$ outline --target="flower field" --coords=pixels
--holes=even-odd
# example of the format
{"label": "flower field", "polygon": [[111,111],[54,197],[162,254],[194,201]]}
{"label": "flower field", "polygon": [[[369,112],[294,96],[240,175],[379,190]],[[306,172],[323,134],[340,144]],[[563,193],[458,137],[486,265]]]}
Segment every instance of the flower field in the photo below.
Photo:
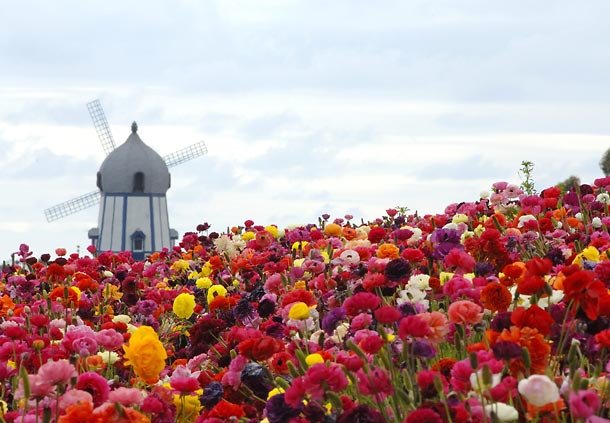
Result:
{"label": "flower field", "polygon": [[0,277],[0,412],[5,422],[312,422],[365,423],[388,422],[610,422],[610,177],[563,192],[555,186],[534,194],[532,186],[520,187],[501,182],[479,201],[449,205],[443,214],[421,216],[402,208],[387,209],[386,215],[368,223],[323,215],[316,223],[284,228],[247,221],[223,234],[211,232],[207,223],[186,234],[175,250],[156,253],[139,263],[128,253],[95,252],[82,256],[61,250],[38,257],[22,244],[16,262],[3,268]]}

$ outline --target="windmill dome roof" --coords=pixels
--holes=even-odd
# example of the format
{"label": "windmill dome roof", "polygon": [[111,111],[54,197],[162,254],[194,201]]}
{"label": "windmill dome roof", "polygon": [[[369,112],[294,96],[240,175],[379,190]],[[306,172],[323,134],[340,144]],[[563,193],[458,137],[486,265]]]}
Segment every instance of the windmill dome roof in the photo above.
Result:
{"label": "windmill dome roof", "polygon": [[170,186],[170,175],[167,165],[160,155],[142,141],[137,133],[137,125],[134,121],[132,125],[132,132],[125,142],[109,154],[101,165],[98,174],[98,186],[103,193],[130,193],[165,194]]}

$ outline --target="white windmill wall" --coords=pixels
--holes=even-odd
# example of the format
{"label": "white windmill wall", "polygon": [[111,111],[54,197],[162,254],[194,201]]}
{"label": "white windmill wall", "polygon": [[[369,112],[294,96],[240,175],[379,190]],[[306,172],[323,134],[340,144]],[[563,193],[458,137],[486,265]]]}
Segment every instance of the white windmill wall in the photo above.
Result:
{"label": "white windmill wall", "polygon": [[120,194],[103,193],[100,208],[100,213],[98,221],[99,235],[97,245],[98,251],[117,251],[132,250],[132,236],[137,230],[145,234],[144,243],[144,253],[148,254],[166,248],[171,248],[170,231],[166,196],[162,194]]}

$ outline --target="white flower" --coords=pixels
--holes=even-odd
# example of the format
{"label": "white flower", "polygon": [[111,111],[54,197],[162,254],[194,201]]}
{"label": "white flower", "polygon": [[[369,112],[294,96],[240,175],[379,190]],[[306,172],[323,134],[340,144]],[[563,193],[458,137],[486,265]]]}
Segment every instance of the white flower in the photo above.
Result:
{"label": "white flower", "polygon": [[600,218],[598,217],[594,217],[591,222],[593,227],[596,228],[596,229],[601,227],[602,226],[602,222]]}
{"label": "white flower", "polygon": [[490,192],[486,190],[480,192],[480,198],[483,199],[489,198],[490,194]]}
{"label": "white flower", "polygon": [[458,225],[455,223],[451,222],[446,224],[443,226],[443,229],[449,229],[456,230],[458,229]]}
{"label": "white flower", "polygon": [[521,380],[518,384],[518,391],[529,403],[537,407],[541,407],[547,404],[554,403],[560,399],[559,390],[556,384],[546,375],[533,375],[525,379]]}
{"label": "white flower", "polygon": [[526,215],[524,215],[520,217],[519,218],[518,228],[522,228],[526,223],[533,220],[536,221],[536,217],[530,214]]}
{"label": "white flower", "polygon": [[117,315],[113,317],[112,322],[115,323],[123,323],[127,324],[131,321],[131,317],[130,316],[121,314],[122,315]]}
{"label": "white flower", "polygon": [[492,413],[497,417],[498,421],[503,422],[508,422],[513,421],[518,419],[519,415],[518,411],[510,405],[499,402],[494,403],[485,405],[485,412],[488,417],[491,417]]}
{"label": "white flower", "polygon": [[583,219],[583,217],[582,213],[578,212],[580,213],[576,213],[574,217],[580,221],[584,220]]}
{"label": "white flower", "polygon": [[116,363],[119,359],[119,354],[113,351],[101,351],[96,354],[102,359],[105,364],[112,364]]}
{"label": "white flower", "polygon": [[430,276],[425,274],[418,274],[416,275],[412,275],[409,280],[407,284],[408,287],[412,287],[417,289],[420,290],[426,290],[430,288],[429,284]]}
{"label": "white flower", "polygon": [[487,390],[496,386],[501,382],[502,377],[502,373],[492,374],[491,385],[486,384],[483,379],[483,369],[478,370],[478,371],[471,373],[470,378],[470,382],[472,387],[475,391],[480,392]]}
{"label": "white flower", "polygon": [[610,202],[610,194],[609,194],[605,192],[598,194],[598,195],[596,199],[597,201],[602,203],[605,204],[609,204]]}

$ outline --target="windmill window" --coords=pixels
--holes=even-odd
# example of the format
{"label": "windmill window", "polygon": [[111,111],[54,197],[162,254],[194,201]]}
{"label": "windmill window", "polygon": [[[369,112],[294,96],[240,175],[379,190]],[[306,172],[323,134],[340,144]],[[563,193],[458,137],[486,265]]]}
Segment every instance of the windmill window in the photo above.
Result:
{"label": "windmill window", "polygon": [[134,177],[133,192],[143,192],[144,190],[144,175],[142,172],[138,172],[134,174]]}
{"label": "windmill window", "polygon": [[144,251],[144,243],[145,235],[141,230],[137,230],[131,235],[132,245],[132,251],[135,252],[140,252]]}

